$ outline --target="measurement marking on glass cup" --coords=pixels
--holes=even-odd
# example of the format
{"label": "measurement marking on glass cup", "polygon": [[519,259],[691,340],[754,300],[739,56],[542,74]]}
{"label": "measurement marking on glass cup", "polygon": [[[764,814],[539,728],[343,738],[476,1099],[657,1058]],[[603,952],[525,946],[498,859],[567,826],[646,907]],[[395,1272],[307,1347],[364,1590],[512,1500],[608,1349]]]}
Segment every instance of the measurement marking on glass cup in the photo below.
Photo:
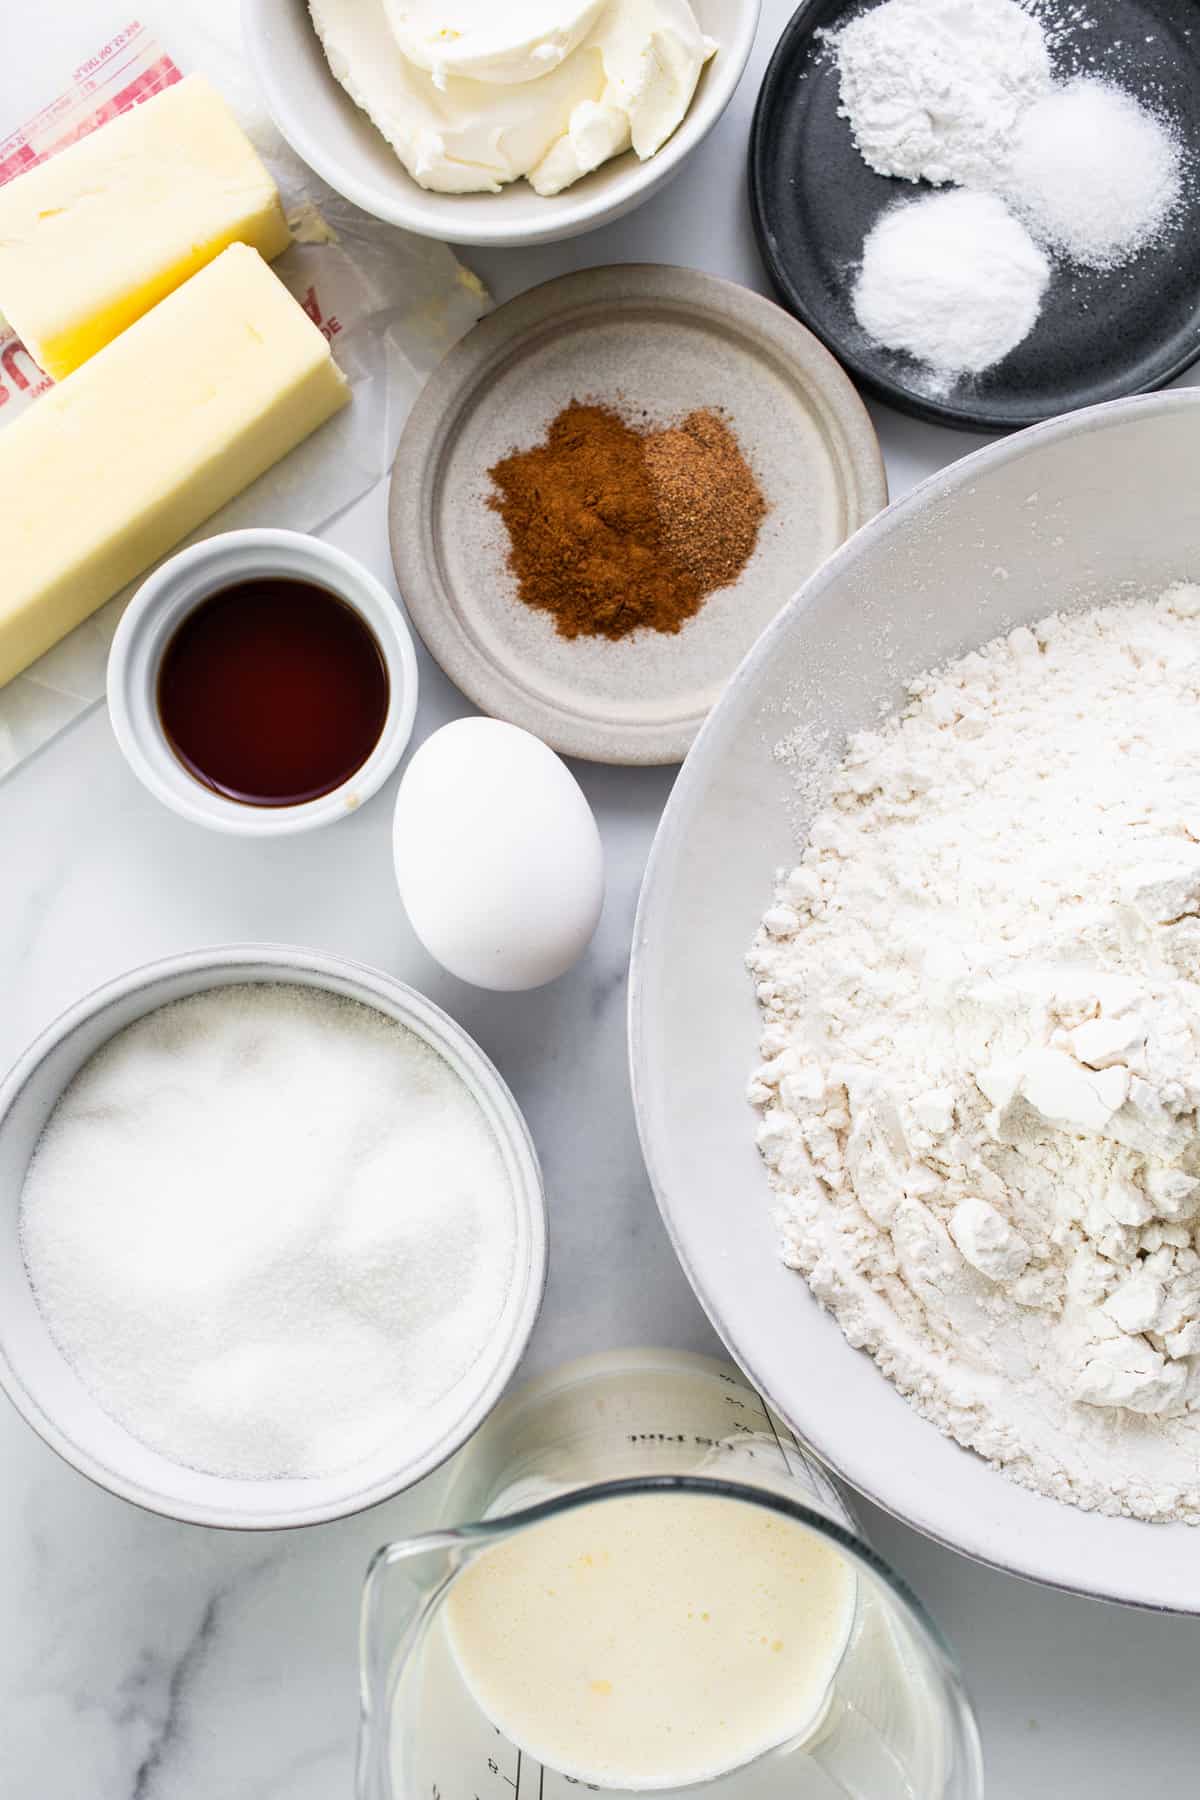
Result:
{"label": "measurement marking on glass cup", "polygon": [[728,1440],[701,1434],[671,1434],[659,1432],[626,1433],[625,1441],[631,1444],[690,1444],[696,1447],[707,1449],[720,1449]]}

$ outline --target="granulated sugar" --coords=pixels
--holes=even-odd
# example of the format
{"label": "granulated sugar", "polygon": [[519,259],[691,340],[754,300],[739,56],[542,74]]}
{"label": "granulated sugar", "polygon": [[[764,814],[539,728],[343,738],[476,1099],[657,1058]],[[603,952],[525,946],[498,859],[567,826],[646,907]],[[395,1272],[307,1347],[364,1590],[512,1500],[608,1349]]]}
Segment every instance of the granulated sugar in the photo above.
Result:
{"label": "granulated sugar", "polygon": [[73,1080],[52,1115],[28,1171],[21,1202],[21,1240],[36,1299],[59,1346],[103,1408],[143,1442],[180,1463],[228,1477],[325,1475],[352,1466],[428,1417],[485,1347],[510,1285],[515,1237],[513,1198],[499,1146],[474,1098],[443,1058],[411,1031],[372,1009],[317,989],[275,984],[218,988],[154,1012],[117,1035]]}
{"label": "granulated sugar", "polygon": [[1181,192],[1180,155],[1176,140],[1163,124],[1121,89],[1101,80],[1082,78],[1055,90],[1026,109],[1017,126],[1002,184],[1012,206],[1041,240],[1082,266],[1102,269],[1114,267],[1134,257],[1152,240],[1172,212]]}

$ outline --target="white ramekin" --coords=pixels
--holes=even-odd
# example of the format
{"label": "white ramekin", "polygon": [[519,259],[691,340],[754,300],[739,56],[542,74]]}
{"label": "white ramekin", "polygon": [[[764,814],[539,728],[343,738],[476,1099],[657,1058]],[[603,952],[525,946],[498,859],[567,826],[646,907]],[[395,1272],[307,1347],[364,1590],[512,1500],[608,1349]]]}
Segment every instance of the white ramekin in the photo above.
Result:
{"label": "white ramekin", "polygon": [[[465,1031],[423,995],[382,972],[313,950],[252,944],[200,950],[162,960],[117,978],[70,1008],[33,1043],[0,1085],[0,1386],[42,1439],[77,1470],[115,1494],[168,1517],[208,1526],[266,1530],[323,1522],[348,1515],[393,1496],[422,1478],[460,1447],[494,1406],[516,1368],[535,1323],[546,1279],[547,1237],[545,1200],[535,1148],[516,1102],[496,1069]],[[499,1317],[476,1363],[422,1423],[408,1423],[373,1457],[347,1471],[327,1476],[268,1480],[238,1479],[199,1472],[147,1448],[101,1408],[59,1349],[34,1298],[19,1243],[19,1206],[26,1169],[48,1117],[72,1077],[114,1034],[160,1006],[223,985],[278,981],[319,988],[360,1001],[403,1023],[441,1055],[475,1098],[494,1133],[510,1182],[515,1242],[512,1279]]]}
{"label": "white ramekin", "polygon": [[[116,739],[133,772],[159,800],[190,821],[234,835],[272,837],[313,829],[353,812],[375,793],[397,765],[412,732],[419,680],[412,638],[397,605],[380,582],[351,556],[318,538],[290,531],[254,528],[217,535],[181,551],[160,566],[140,587],[119,623],[110,652],[107,674],[108,705]],[[157,673],[164,649],[182,618],[208,596],[239,581],[274,576],[306,580],[331,590],[360,615],[377,640],[387,668],[390,698],[382,732],[369,757],[347,782],[319,798],[296,805],[272,807],[239,803],[203,786],[177,759],[161,727],[156,698]]]}

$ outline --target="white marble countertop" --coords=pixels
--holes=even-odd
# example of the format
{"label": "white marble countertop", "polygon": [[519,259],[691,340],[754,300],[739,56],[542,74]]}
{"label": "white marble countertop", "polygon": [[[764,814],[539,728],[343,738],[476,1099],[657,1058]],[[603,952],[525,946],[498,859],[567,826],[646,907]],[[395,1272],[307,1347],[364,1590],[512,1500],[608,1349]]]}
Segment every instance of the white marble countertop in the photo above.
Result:
{"label": "white marble countertop", "polygon": [[[711,1349],[712,1335],[673,1258],[644,1178],[625,1072],[624,980],[635,901],[644,860],[674,772],[579,768],[605,836],[610,884],[601,928],[585,962],[550,989],[524,996],[485,996],[440,973],[416,943],[395,900],[389,845],[390,789],[330,835],[268,844],[234,842],[189,826],[157,806],[123,766],[102,710],[91,713],[0,789],[0,940],[3,972],[0,1065],[62,1008],[100,981],[161,954],[225,940],[270,939],[320,946],[380,965],[419,986],[461,1020],[499,1064],[525,1109],[544,1161],[554,1237],[549,1291],[526,1366],[533,1370],[587,1350],[640,1341]],[[434,1523],[428,1488],[348,1522],[285,1536],[240,1538],[153,1519],[95,1489],[56,1459],[5,1404],[0,1408],[0,1795],[11,1800],[350,1800],[356,1711],[355,1639],[358,1587],[369,1553],[390,1537]],[[1200,1744],[1195,1701],[1200,1622],[1140,1614],[1058,1595],[978,1568],[863,1507],[874,1542],[923,1596],[956,1644],[982,1719],[991,1800],[1124,1800],[1131,1792],[1195,1793]],[[761,68],[791,8],[788,0],[766,0],[758,50],[726,118],[669,190],[616,226],[559,246],[468,256],[500,299],[567,269],[629,259],[692,264],[764,288],[743,200],[745,142]],[[877,411],[894,496],[976,441]],[[391,583],[381,491],[346,516],[331,535]],[[424,655],[417,739],[468,708]]]}

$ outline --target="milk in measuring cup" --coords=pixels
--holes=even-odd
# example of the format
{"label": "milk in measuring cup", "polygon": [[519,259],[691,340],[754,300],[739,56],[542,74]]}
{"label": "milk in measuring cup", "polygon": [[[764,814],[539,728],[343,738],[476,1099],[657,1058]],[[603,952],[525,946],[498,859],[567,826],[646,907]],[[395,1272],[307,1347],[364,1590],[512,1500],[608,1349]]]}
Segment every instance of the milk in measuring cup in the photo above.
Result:
{"label": "milk in measuring cup", "polygon": [[847,1561],[817,1535],[774,1511],[714,1495],[641,1493],[572,1508],[484,1552],[454,1585],[444,1612],[448,1644],[463,1680],[482,1711],[507,1738],[541,1763],[579,1780],[619,1789],[673,1788],[723,1775],[783,1743],[802,1741],[818,1728],[854,1621],[856,1582]]}
{"label": "milk in measuring cup", "polygon": [[441,1498],[443,1528],[389,1545],[374,1559],[363,1596],[364,1704],[357,1800],[574,1800],[590,1791],[611,1800],[631,1790],[718,1795],[744,1800],[981,1800],[982,1780],[977,1733],[949,1656],[910,1598],[863,1542],[842,1493],[734,1367],[683,1352],[640,1347],[582,1359],[546,1373],[502,1401],[455,1464]]}

